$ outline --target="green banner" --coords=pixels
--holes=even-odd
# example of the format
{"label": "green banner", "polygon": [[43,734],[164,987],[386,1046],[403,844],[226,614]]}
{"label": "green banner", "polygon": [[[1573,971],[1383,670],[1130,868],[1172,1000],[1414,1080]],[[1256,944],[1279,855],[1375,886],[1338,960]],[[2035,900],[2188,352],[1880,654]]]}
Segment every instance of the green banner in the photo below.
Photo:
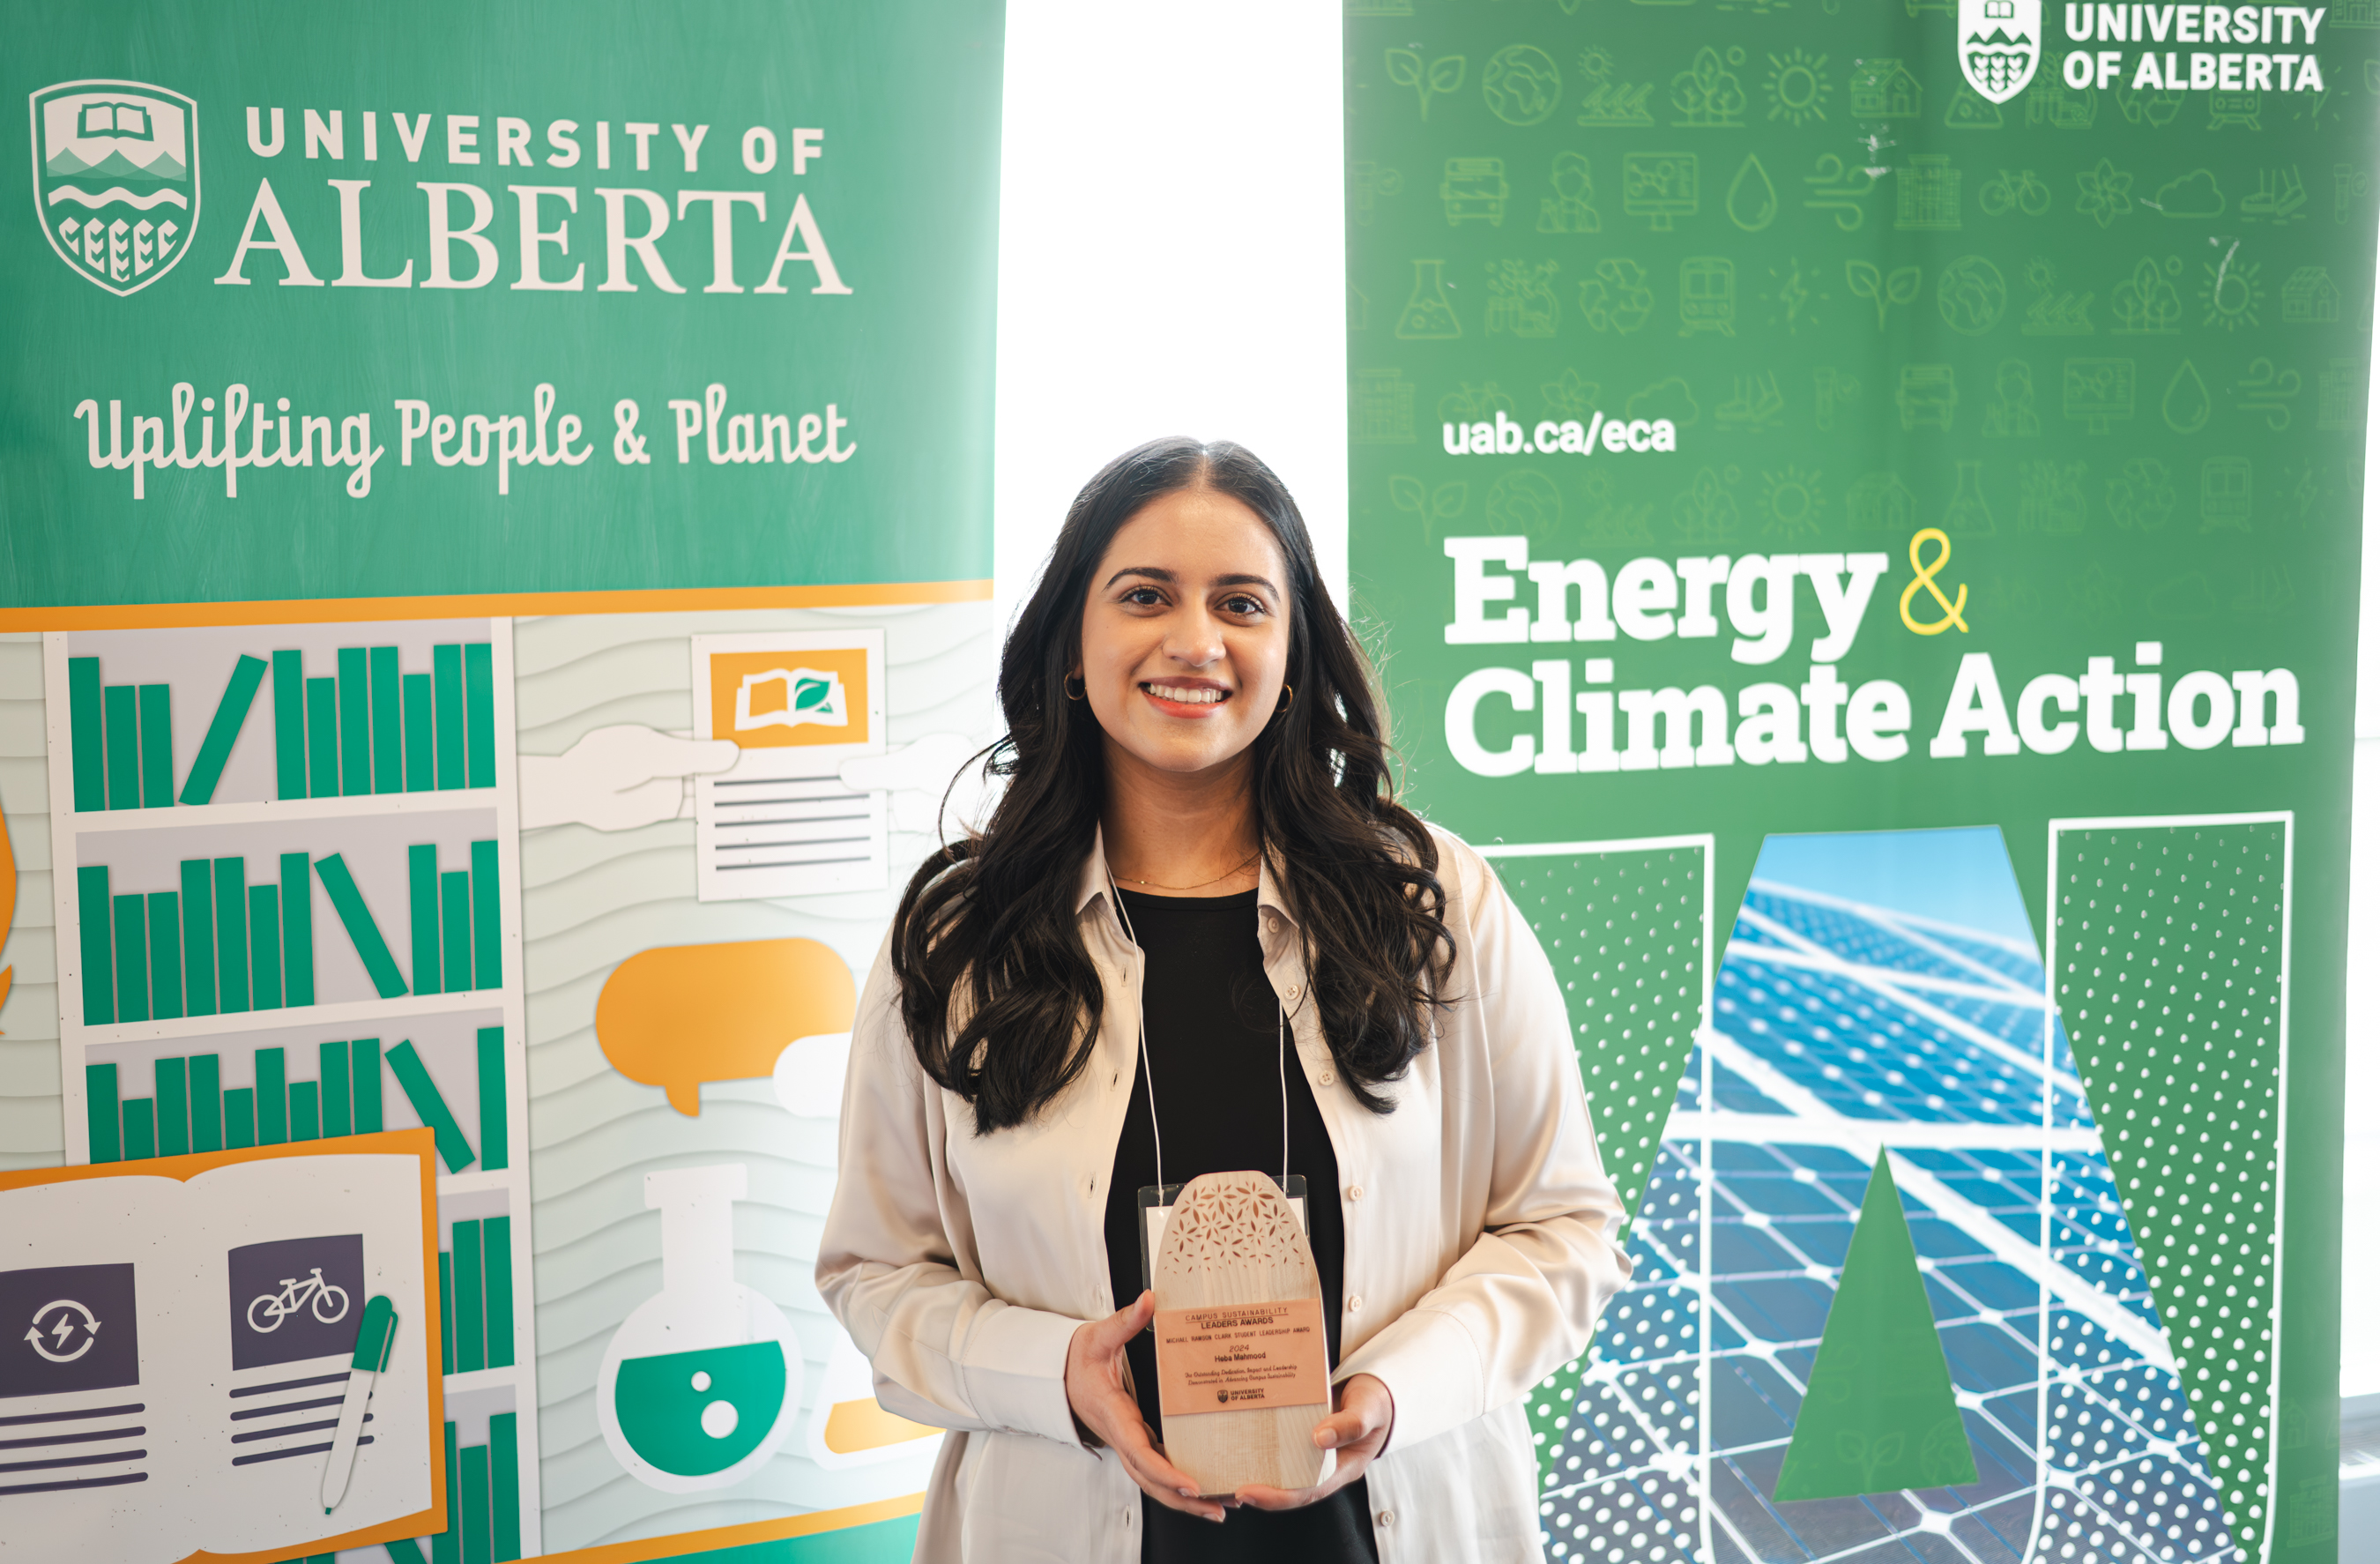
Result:
{"label": "green banner", "polygon": [[993,737],[990,479],[1002,10],[997,0],[310,7],[263,0],[41,7],[0,0],[18,128],[0,181],[0,286],[17,348],[0,380],[0,1535],[45,1558],[161,1564],[204,1556],[435,1564],[702,1558],[832,1564],[908,1558],[943,1432],[893,1414],[813,1284],[857,989],[962,760]]}
{"label": "green banner", "polygon": [[990,576],[990,396],[1001,18],[997,5],[831,6],[747,1],[679,14],[633,6],[441,6],[382,22],[263,2],[212,13],[161,4],[14,10],[7,81],[30,106],[30,154],[10,161],[0,195],[22,225],[0,269],[18,350],[5,381],[0,600],[14,606],[978,580]]}
{"label": "green banner", "polygon": [[[1540,1389],[1546,1534],[1555,1553],[1794,1560],[1948,1534],[1977,1558],[2143,1557],[2334,1558],[2338,1111],[2350,715],[2375,217],[2372,161],[2380,12],[2370,6],[1560,0],[1546,6],[1351,0],[1346,27],[1352,598],[1385,667],[1414,792],[1433,816],[1490,849],[1567,983],[1606,1159],[1633,1198],[1639,1284],[1606,1318],[1595,1352]],[[1850,1254],[1872,1255],[1851,1313],[1832,1308]]]}

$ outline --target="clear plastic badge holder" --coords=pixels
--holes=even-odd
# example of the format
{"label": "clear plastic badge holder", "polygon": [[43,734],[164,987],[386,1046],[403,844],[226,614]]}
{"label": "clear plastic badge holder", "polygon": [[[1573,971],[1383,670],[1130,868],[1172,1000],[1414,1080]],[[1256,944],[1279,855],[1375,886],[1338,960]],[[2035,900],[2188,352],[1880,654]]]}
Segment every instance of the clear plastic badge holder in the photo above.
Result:
{"label": "clear plastic badge holder", "polygon": [[[1141,1186],[1136,1194],[1141,1214],[1141,1241],[1142,1276],[1144,1289],[1153,1288],[1154,1260],[1170,1218],[1170,1209],[1185,1185],[1179,1183]],[[1273,1182],[1280,1187],[1310,1241],[1311,1232],[1306,1198],[1306,1179],[1301,1174],[1288,1174],[1285,1179],[1275,1175]]]}

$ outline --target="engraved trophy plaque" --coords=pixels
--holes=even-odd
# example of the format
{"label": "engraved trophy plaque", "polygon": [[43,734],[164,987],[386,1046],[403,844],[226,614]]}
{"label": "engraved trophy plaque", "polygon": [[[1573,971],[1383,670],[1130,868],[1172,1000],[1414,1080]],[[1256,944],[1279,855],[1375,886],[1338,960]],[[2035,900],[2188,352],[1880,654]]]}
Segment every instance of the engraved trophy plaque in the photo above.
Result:
{"label": "engraved trophy plaque", "polygon": [[1225,1496],[1250,1483],[1296,1490],[1318,1485],[1333,1468],[1335,1453],[1315,1449],[1311,1430],[1330,1412],[1330,1365],[1319,1278],[1302,1223],[1272,1178],[1257,1171],[1207,1173],[1185,1185],[1168,1219],[1154,1267],[1156,1353],[1165,1454],[1208,1496]]}

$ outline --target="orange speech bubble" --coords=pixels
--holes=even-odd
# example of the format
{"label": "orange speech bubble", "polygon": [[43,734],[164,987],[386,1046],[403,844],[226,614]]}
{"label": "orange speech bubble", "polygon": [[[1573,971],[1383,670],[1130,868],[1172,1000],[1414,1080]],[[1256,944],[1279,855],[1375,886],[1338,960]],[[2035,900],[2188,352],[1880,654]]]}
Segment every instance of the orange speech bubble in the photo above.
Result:
{"label": "orange speech bubble", "polygon": [[704,1082],[769,1076],[783,1048],[798,1037],[850,1030],[857,994],[849,969],[829,947],[806,938],[652,948],[630,957],[614,970],[599,996],[595,1021],[600,1044],[613,1067],[631,1080],[663,1087],[672,1105],[689,1117],[699,1112],[699,1087]]}

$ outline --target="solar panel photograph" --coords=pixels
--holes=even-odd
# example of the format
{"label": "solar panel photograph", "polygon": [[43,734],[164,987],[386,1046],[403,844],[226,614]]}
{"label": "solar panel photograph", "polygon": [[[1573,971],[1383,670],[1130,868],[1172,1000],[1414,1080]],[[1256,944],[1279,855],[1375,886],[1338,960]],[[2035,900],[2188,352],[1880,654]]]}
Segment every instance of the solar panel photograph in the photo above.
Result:
{"label": "solar panel photograph", "polygon": [[[2131,887],[2223,883],[2225,936],[2256,940],[2286,865],[2285,824],[2225,830],[2052,830],[2054,965],[2046,959],[1997,828],[1769,838],[1714,971],[1708,838],[1490,848],[1499,875],[1536,929],[1565,988],[1605,1163],[1634,1215],[1624,1239],[1635,1279],[1611,1303],[1588,1356],[1544,1382],[1531,1399],[1548,1557],[1639,1564],[1925,1560],[1931,1564],[2235,1560],[2265,1557],[2273,1425],[2272,1186],[2205,1243],[2205,1194],[2155,1200],[2131,1162],[2158,1131],[2129,1039],[2077,1053],[2057,1012],[2116,1037],[2106,1003],[2163,942],[2130,927],[2165,906]],[[2271,995],[2239,1000],[2235,1074],[2252,1086],[2277,1030]],[[2156,1220],[2157,1285],[2118,1193],[2122,1177]],[[2192,1400],[2222,1411],[2223,1448],[2210,1449],[2192,1416]],[[2125,1101],[2115,1162],[2093,1101]],[[2160,1292],[2199,1313],[2169,1333]]]}

